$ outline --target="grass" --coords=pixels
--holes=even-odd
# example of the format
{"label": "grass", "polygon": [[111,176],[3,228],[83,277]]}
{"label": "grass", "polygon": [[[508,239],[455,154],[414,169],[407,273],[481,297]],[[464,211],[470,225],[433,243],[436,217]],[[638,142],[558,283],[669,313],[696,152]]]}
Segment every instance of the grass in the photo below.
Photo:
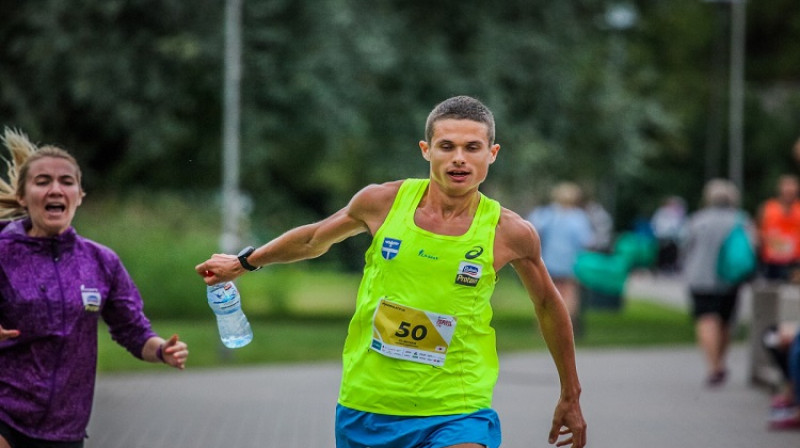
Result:
{"label": "grass", "polygon": [[[296,362],[337,359],[346,335],[347,321],[343,319],[315,319],[284,321],[251,321],[255,338],[248,346],[234,350],[223,347],[219,340],[215,321],[209,309],[209,319],[204,321],[153,321],[154,329],[161,335],[166,337],[176,332],[190,347],[189,367],[216,367],[230,365],[245,365],[286,362]],[[100,371],[127,371],[150,370],[161,366],[140,361],[129,354],[121,347],[113,342],[104,328],[99,336],[99,356],[98,367]]]}
{"label": "grass", "polygon": [[[160,320],[153,322],[155,330],[164,337],[176,332],[189,344],[190,352],[189,368],[200,368],[294,362],[334,361],[339,359],[349,320],[346,316],[312,316],[270,320],[255,320],[251,322],[255,336],[253,342],[247,346],[236,350],[225,349],[219,342],[213,316],[209,310],[207,319],[198,321]],[[647,301],[629,301],[621,312],[589,310],[584,316],[584,334],[577,342],[579,349],[593,347],[619,347],[688,344],[693,343],[693,326],[685,312]],[[498,350],[503,353],[538,350],[545,350],[545,344],[537,329],[531,312],[526,315],[499,314],[493,324],[496,330]],[[164,367],[138,361],[111,340],[104,328],[99,336],[99,371],[110,372],[151,370]]]}
{"label": "grass", "polygon": [[[111,247],[119,254],[142,294],[146,313],[161,336],[177,333],[190,345],[190,368],[339,359],[361,274],[344,272],[334,266],[319,263],[331,259],[274,266],[245,276],[237,280],[244,307],[254,329],[255,339],[249,346],[235,350],[224,349],[219,342],[214,318],[206,303],[204,285],[192,268],[216,251],[219,224],[217,214],[208,215],[208,198],[176,193],[133,192],[123,197],[88,197],[76,218],[76,227],[81,234]],[[683,311],[639,300],[627,301],[621,312],[589,310],[583,318],[584,334],[578,341],[579,348],[597,347],[687,344],[693,341],[692,323]],[[503,269],[492,300],[498,348],[501,352],[546,349],[536,328],[532,306],[522,286],[511,269]],[[113,342],[102,327],[99,336],[99,369],[104,372],[158,369],[163,367],[139,361]],[[251,236],[253,244],[263,244]]]}

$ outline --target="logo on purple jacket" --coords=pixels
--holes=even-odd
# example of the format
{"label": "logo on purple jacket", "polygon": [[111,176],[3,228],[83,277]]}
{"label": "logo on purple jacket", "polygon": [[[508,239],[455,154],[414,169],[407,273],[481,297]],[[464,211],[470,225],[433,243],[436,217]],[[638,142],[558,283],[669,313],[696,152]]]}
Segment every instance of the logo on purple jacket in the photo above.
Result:
{"label": "logo on purple jacket", "polygon": [[91,312],[95,312],[99,311],[102,300],[101,294],[97,288],[87,288],[83,285],[81,285],[81,294],[84,307],[85,310]]}

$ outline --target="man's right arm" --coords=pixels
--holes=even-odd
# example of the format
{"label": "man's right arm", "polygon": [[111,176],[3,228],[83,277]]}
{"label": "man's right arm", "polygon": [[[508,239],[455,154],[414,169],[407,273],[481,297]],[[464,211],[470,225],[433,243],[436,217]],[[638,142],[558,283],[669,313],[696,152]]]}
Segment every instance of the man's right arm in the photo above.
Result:
{"label": "man's right arm", "polygon": [[[248,258],[250,265],[263,266],[276,263],[287,263],[319,257],[328,251],[332,245],[352,236],[366,232],[374,233],[386,217],[399,187],[400,181],[384,184],[367,186],[356,194],[346,206],[330,216],[318,222],[301,226],[290,230],[255,250]],[[196,270],[209,285],[234,279],[246,272],[235,255],[221,254],[214,254],[210,259],[196,266]]]}

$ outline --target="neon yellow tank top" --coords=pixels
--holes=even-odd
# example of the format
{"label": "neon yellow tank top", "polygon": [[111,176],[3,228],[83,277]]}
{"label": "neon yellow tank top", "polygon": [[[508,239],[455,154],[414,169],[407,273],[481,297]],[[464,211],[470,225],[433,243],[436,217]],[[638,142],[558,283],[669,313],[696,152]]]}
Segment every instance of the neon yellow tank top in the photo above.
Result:
{"label": "neon yellow tank top", "polygon": [[496,282],[493,260],[495,231],[500,215],[500,204],[482,195],[472,224],[463,236],[438,235],[417,227],[414,221],[415,211],[429,184],[428,179],[407,179],[402,185],[384,223],[377,231],[365,256],[366,264],[343,352],[343,373],[338,403],[353,409],[381,414],[425,416],[474,412],[491,406],[492,392],[498,376],[498,363],[494,330],[490,325],[492,314],[490,301]]}

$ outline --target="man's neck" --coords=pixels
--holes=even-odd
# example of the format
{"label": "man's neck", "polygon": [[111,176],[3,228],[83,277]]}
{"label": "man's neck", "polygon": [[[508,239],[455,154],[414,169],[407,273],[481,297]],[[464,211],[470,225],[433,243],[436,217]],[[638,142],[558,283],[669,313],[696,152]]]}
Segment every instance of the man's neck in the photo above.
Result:
{"label": "man's neck", "polygon": [[480,202],[480,194],[477,189],[463,195],[455,196],[446,194],[432,184],[418,205],[415,215],[415,222],[419,227],[438,234],[449,235],[462,235],[469,229]]}

